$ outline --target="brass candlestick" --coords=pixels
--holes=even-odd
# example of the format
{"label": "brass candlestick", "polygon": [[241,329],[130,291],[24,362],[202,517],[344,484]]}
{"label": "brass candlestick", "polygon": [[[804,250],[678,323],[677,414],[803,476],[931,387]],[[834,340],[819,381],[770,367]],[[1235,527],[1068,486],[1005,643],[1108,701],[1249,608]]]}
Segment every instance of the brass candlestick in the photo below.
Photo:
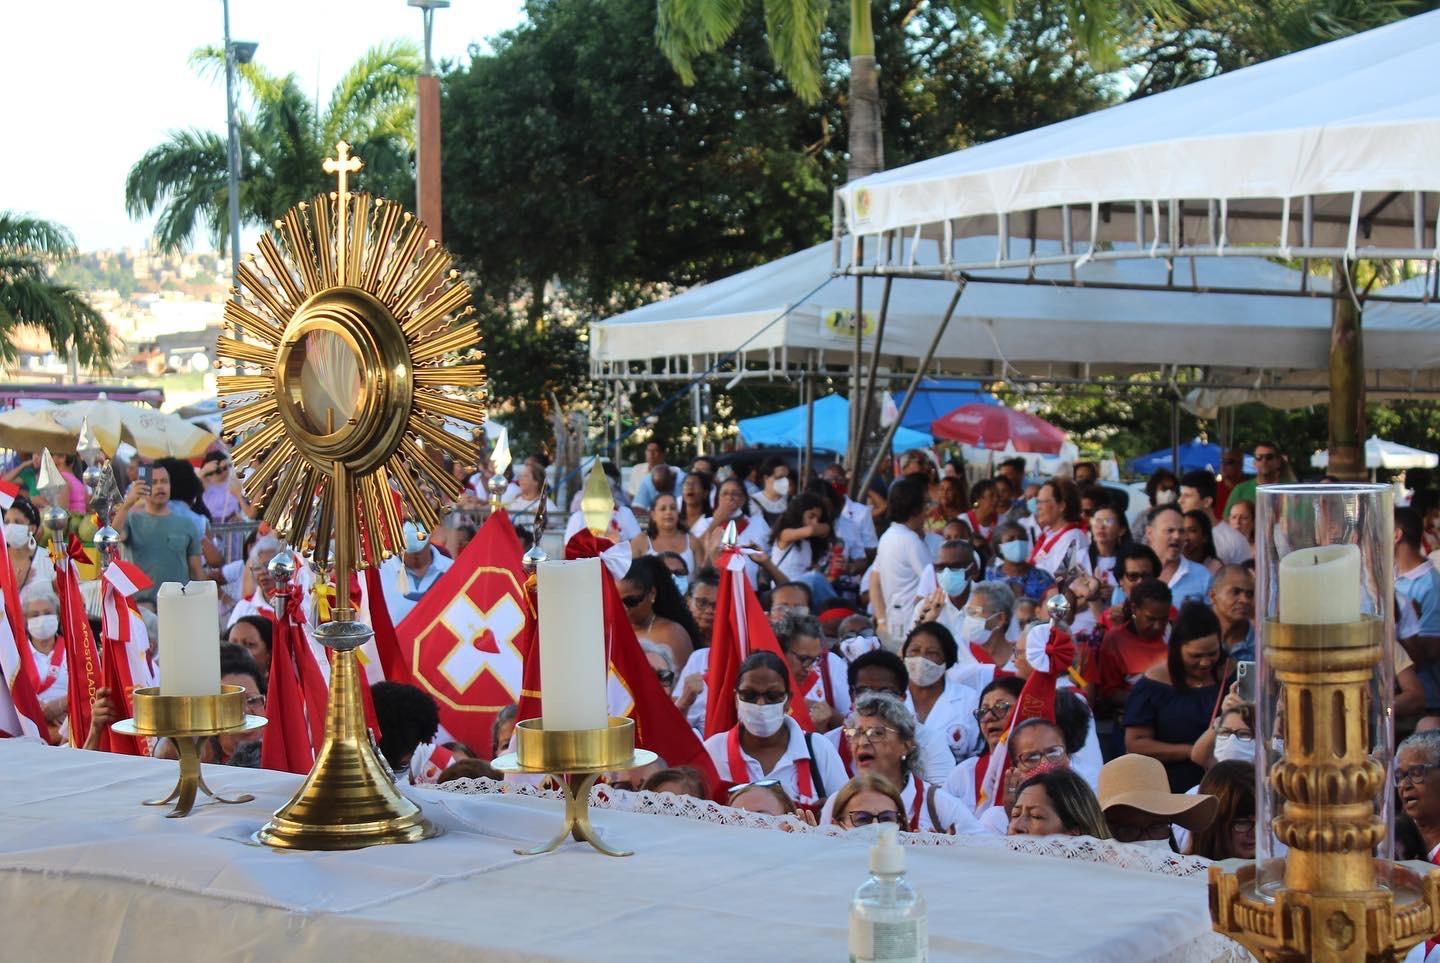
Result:
{"label": "brass candlestick", "polygon": [[148,806],[160,806],[175,801],[175,806],[166,818],[185,817],[191,812],[199,791],[221,803],[236,804],[254,800],[251,794],[243,794],[232,798],[219,795],[209,788],[204,779],[199,751],[201,741],[212,736],[240,734],[256,731],[266,725],[266,718],[245,713],[246,691],[239,685],[222,685],[220,694],[195,696],[162,695],[157,687],[139,687],[132,691],[134,717],[113,723],[111,729],[122,735],[170,739],[176,748],[180,765],[179,778],[175,788],[163,799],[143,802]]}
{"label": "brass candlestick", "polygon": [[1389,486],[1262,486],[1257,493],[1257,611],[1260,617],[1259,688],[1256,699],[1257,859],[1238,864],[1233,860],[1212,865],[1208,874],[1212,925],[1265,961],[1391,961],[1401,959],[1410,947],[1440,930],[1440,877],[1428,863],[1391,861],[1383,793],[1394,793],[1386,775],[1392,758],[1391,709],[1394,681],[1387,662],[1391,638],[1393,528]]}
{"label": "brass candlestick", "polygon": [[652,751],[634,749],[634,723],[631,719],[611,717],[607,728],[588,730],[545,730],[542,718],[521,721],[515,728],[517,751],[496,758],[491,765],[503,772],[552,775],[560,780],[565,796],[564,822],[558,834],[546,844],[529,849],[515,849],[517,855],[537,855],[554,851],[569,837],[589,844],[603,854],[619,857],[632,855],[633,851],[615,849],[603,843],[595,834],[589,819],[589,794],[598,776],[606,772],[648,765],[658,758]]}

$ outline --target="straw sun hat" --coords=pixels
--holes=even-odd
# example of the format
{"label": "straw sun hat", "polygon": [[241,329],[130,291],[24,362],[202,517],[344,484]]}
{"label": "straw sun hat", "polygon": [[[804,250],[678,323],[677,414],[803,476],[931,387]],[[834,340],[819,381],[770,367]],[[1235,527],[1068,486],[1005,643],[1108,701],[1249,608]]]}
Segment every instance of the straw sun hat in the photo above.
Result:
{"label": "straw sun hat", "polygon": [[1162,818],[1193,832],[1207,827],[1215,818],[1218,804],[1214,796],[1178,794],[1170,792],[1166,770],[1160,761],[1145,755],[1127,754],[1114,759],[1102,766],[1098,781],[1098,797],[1102,810],[1108,814],[1112,808],[1125,807]]}

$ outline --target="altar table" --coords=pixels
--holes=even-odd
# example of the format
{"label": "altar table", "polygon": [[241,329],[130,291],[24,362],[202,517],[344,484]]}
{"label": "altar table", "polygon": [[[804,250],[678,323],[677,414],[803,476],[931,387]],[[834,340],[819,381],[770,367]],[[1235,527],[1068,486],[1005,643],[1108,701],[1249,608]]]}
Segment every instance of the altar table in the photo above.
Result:
{"label": "altar table", "polygon": [[[610,843],[637,851],[631,858],[612,858],[575,843],[538,858],[516,856],[512,849],[545,841],[559,828],[560,802],[508,795],[458,795],[431,789],[406,789],[446,831],[434,841],[337,853],[273,852],[248,838],[299,785],[300,776],[260,770],[207,767],[205,780],[219,794],[255,793],[256,801],[233,806],[202,800],[187,819],[166,819],[167,808],[141,807],[140,800],[165,796],[176,780],[177,763],[0,740],[0,958],[18,963],[221,961],[625,960],[834,961],[846,959],[848,902],[866,875],[867,848],[857,840],[719,825],[657,815],[597,810],[593,821]],[[908,875],[928,900],[931,959],[1117,961],[1207,959],[1235,948],[1210,933],[1204,876],[1181,878],[994,848],[908,848]]]}

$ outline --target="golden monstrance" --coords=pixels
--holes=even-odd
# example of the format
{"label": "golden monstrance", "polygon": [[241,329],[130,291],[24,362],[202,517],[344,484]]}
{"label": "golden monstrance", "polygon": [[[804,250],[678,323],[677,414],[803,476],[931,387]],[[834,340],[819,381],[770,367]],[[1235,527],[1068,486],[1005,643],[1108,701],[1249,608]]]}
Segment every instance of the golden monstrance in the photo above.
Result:
{"label": "golden monstrance", "polygon": [[244,487],[271,527],[323,571],[331,567],[337,591],[334,620],[316,629],[317,638],[333,651],[325,741],[303,786],[257,835],[259,841],[280,848],[347,849],[421,839],[436,833],[416,805],[401,796],[367,735],[361,706],[361,674],[355,650],[374,635],[356,619],[347,594],[351,573],[400,551],[406,517],[431,531],[438,523],[437,504],[458,499],[462,488],[431,455],[439,450],[468,465],[477,461],[477,448],[444,428],[444,418],[479,427],[485,416],[485,371],[468,288],[422,223],[396,203],[347,190],[348,177],[363,167],[342,141],[323,169],[337,177],[337,190],[293,207],[259,243],[259,255],[235,267],[235,296],[223,314],[235,337],[219,338],[217,365],[231,365],[237,373],[218,377],[225,435],[237,442],[231,457],[238,470],[252,468]]}

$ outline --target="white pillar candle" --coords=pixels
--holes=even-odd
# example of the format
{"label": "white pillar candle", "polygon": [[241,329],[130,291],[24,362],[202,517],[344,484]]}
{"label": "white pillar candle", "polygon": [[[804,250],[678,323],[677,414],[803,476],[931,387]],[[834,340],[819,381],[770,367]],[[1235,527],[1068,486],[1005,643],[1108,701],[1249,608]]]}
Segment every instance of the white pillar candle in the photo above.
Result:
{"label": "white pillar candle", "polygon": [[580,730],[605,728],[608,724],[607,682],[600,558],[588,558],[566,561],[547,561],[538,565],[537,586],[539,612],[540,664],[544,727],[549,730]]}
{"label": "white pillar candle", "polygon": [[1281,558],[1279,566],[1279,620],[1283,623],[1322,624],[1348,623],[1358,621],[1361,616],[1361,560],[1359,546],[1351,544],[1322,546],[1295,550]]}
{"label": "white pillar candle", "polygon": [[218,596],[215,581],[191,581],[188,585],[172,582],[162,583],[157,594],[157,615],[159,627],[159,678],[161,694],[167,696],[215,695],[220,693]]}

